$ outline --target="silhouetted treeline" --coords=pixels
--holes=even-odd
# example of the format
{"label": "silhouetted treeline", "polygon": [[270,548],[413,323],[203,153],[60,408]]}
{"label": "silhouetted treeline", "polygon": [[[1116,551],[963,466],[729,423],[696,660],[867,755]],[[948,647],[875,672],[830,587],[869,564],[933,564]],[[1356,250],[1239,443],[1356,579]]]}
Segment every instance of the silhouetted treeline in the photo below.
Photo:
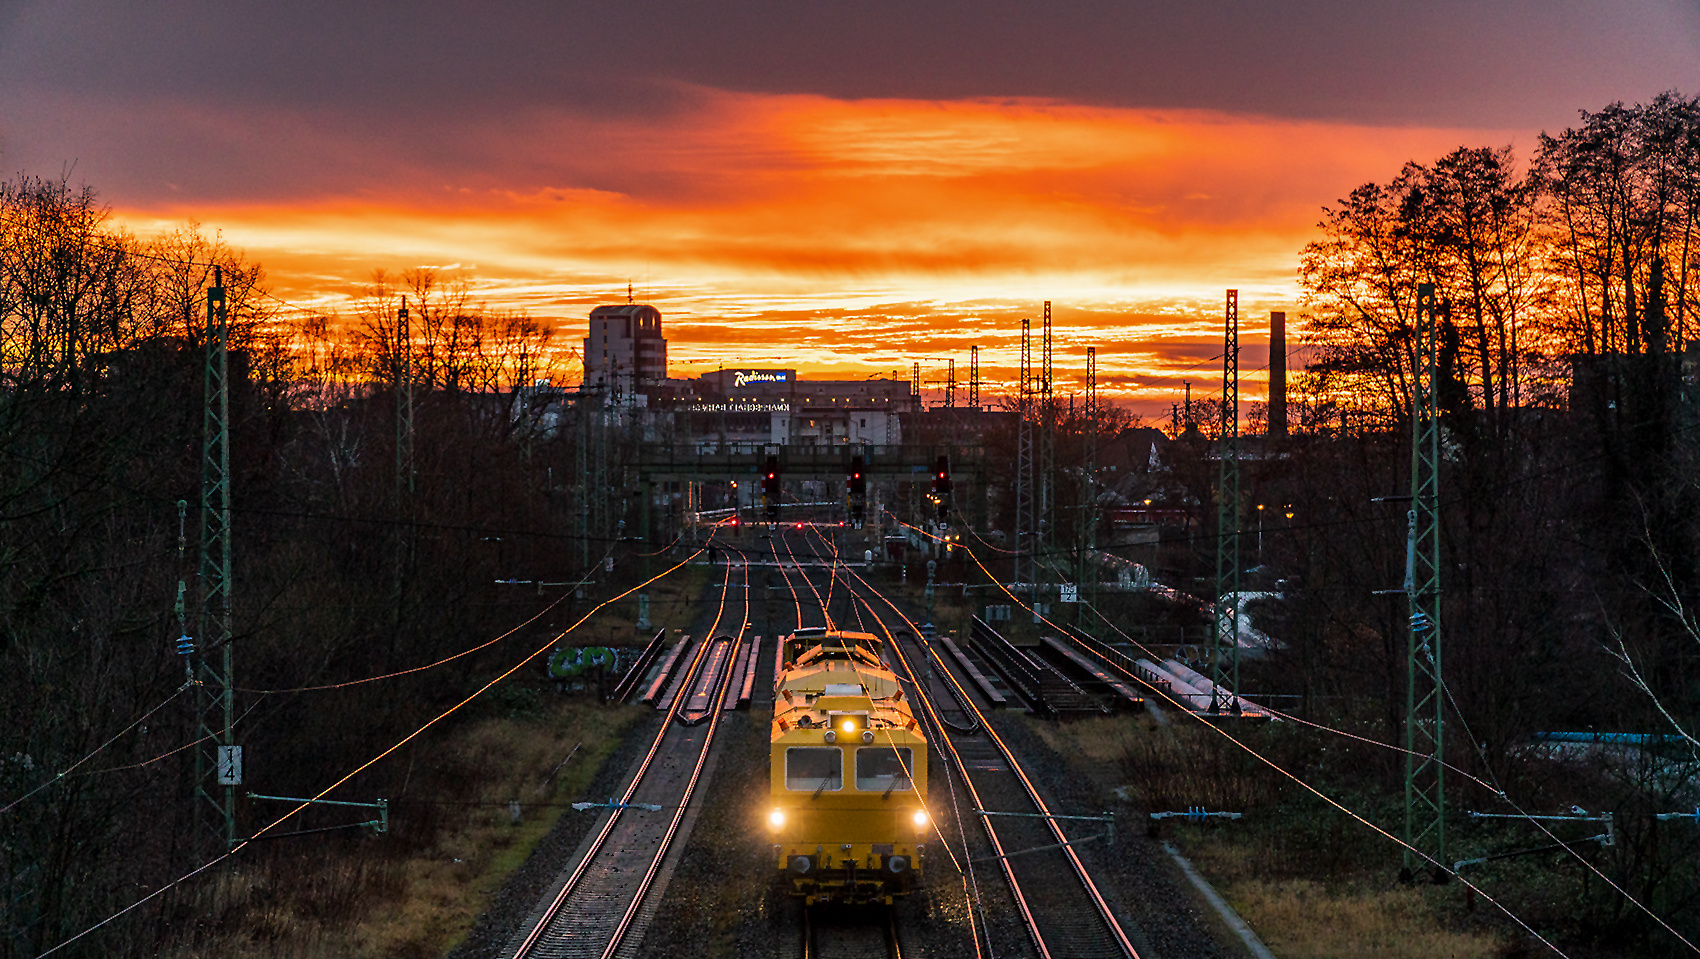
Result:
{"label": "silhouetted treeline", "polygon": [[[1452,309],[1440,325],[1442,616],[1449,761],[1501,787],[1526,810],[1552,813],[1573,804],[1618,815],[1619,843],[1585,853],[1615,881],[1692,938],[1700,929],[1700,830],[1672,828],[1653,813],[1693,809],[1700,800],[1700,661],[1697,464],[1696,311],[1700,291],[1700,102],[1671,93],[1640,106],[1611,105],[1541,143],[1526,167],[1504,149],[1460,148],[1430,163],[1409,162],[1390,182],[1365,184],[1324,213],[1323,238],[1303,250],[1304,343],[1315,351],[1295,390],[1294,435],[1248,466],[1247,502],[1278,503],[1291,526],[1265,535],[1266,587],[1281,591],[1258,615],[1284,645],[1255,675],[1267,691],[1298,694],[1317,716],[1376,718],[1379,739],[1403,743],[1408,625],[1403,594],[1406,502],[1372,500],[1409,494],[1416,285],[1433,282]],[[1643,955],[1674,954],[1683,947],[1622,896],[1561,855],[1542,860],[1549,876],[1568,876],[1574,904],[1556,909],[1534,895],[1521,904],[1543,928]],[[1633,747],[1590,750],[1561,762],[1535,746],[1535,733],[1554,730],[1640,733],[1669,738],[1645,753]],[[1364,753],[1365,773],[1395,795],[1405,768],[1399,753]],[[1454,822],[1459,858],[1504,850],[1508,839],[1488,837]],[[1453,809],[1499,809],[1491,792],[1452,777]]]}
{"label": "silhouetted treeline", "polygon": [[[197,633],[206,293],[219,266],[231,305],[230,399],[237,739],[246,749],[246,792],[311,796],[467,694],[567,622],[569,602],[512,640],[443,667],[373,683],[313,692],[260,692],[338,683],[428,664],[492,638],[534,614],[546,601],[535,587],[496,585],[498,578],[571,583],[583,574],[571,429],[553,429],[534,386],[561,365],[546,328],[524,316],[494,312],[474,303],[464,286],[424,271],[376,279],[355,316],[310,316],[268,297],[260,267],[193,226],[144,242],[115,227],[91,190],[23,177],[0,185],[0,807],[29,795],[0,814],[0,956],[33,956],[191,869],[205,850],[190,796],[194,701],[176,645],[178,581],[186,583],[188,632]],[[193,936],[192,883],[82,942],[71,954],[146,954]],[[347,798],[403,798],[430,754],[402,753],[344,786]],[[398,480],[396,370],[414,382],[413,471]],[[407,364],[398,364],[394,320],[405,293],[413,335]],[[239,829],[254,830],[279,809],[244,804]],[[597,540],[590,552],[598,564],[614,544]],[[314,813],[305,827],[342,821]]]}

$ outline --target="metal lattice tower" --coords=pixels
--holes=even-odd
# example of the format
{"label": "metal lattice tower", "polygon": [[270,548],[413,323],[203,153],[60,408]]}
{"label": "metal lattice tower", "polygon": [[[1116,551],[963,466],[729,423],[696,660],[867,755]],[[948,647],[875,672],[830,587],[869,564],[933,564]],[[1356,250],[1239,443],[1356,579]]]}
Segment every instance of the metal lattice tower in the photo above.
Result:
{"label": "metal lattice tower", "polygon": [[1238,618],[1239,584],[1240,482],[1238,452],[1239,356],[1238,339],[1238,291],[1230,288],[1226,293],[1224,370],[1219,439],[1218,538],[1215,612],[1217,633],[1212,662],[1212,681],[1216,687],[1210,710],[1238,710],[1239,670],[1239,641]]}
{"label": "metal lattice tower", "polygon": [[1077,626],[1084,629],[1089,619],[1088,607],[1096,607],[1098,574],[1092,560],[1098,517],[1098,491],[1096,469],[1098,437],[1098,403],[1096,385],[1096,348],[1087,347],[1086,359],[1085,403],[1083,433],[1083,465],[1080,501],[1081,555],[1077,582],[1086,589],[1077,608]]}
{"label": "metal lattice tower", "polygon": [[980,406],[979,392],[980,388],[979,355],[979,348],[976,344],[971,349],[968,391],[968,407],[977,411]]}
{"label": "metal lattice tower", "polygon": [[[586,534],[605,542],[612,524],[609,515],[609,497],[610,489],[608,473],[610,418],[615,413],[599,394],[593,409],[590,423],[593,434],[591,474],[589,478],[592,508],[592,524]],[[620,396],[617,367],[609,397],[612,402],[617,402]]]}
{"label": "metal lattice tower", "polygon": [[[1033,425],[1033,380],[1030,318],[1022,318],[1018,391],[1018,439],[1016,483],[1015,583],[1031,582],[1034,561],[1032,551],[1036,549],[1034,533],[1036,526],[1035,519]],[[1024,567],[1029,578],[1023,579]]]}
{"label": "metal lattice tower", "polygon": [[586,389],[590,384],[581,382],[577,406],[579,434],[576,452],[579,500],[580,569],[588,573],[591,561],[591,543],[594,520],[594,507],[596,468],[593,446],[595,441],[592,425],[594,400],[600,398],[600,390]]}
{"label": "metal lattice tower", "polygon": [[916,411],[923,409],[921,368],[919,362],[913,362],[912,366],[911,387]]}
{"label": "metal lattice tower", "polygon": [[1404,865],[1407,878],[1422,864],[1418,852],[1434,858],[1438,877],[1446,867],[1441,648],[1439,538],[1439,430],[1437,392],[1439,319],[1449,316],[1449,304],[1438,300],[1434,284],[1419,284],[1415,338],[1411,507],[1407,515],[1407,566],[1404,587],[1408,599],[1409,625],[1407,667],[1405,843]]}
{"label": "metal lattice tower", "polygon": [[202,842],[216,836],[223,852],[236,844],[235,788],[242,781],[241,757],[233,741],[232,570],[232,541],[230,489],[228,360],[229,320],[221,269],[215,269],[214,285],[208,292],[205,361],[201,514],[199,644],[192,673],[196,686],[195,804]]}
{"label": "metal lattice tower", "polygon": [[395,370],[396,417],[396,487],[398,504],[402,503],[414,493],[415,480],[414,457],[414,429],[410,318],[405,296],[397,312]]}
{"label": "metal lattice tower", "polygon": [[396,473],[395,478],[395,558],[394,581],[395,620],[398,633],[402,621],[403,605],[411,548],[410,521],[412,517],[411,503],[415,488],[413,397],[410,316],[404,296],[396,316],[395,368],[394,373],[396,407],[395,426]]}
{"label": "metal lattice tower", "polygon": [[[1042,368],[1040,379],[1040,411],[1043,418],[1040,426],[1037,471],[1037,541],[1035,551],[1035,584],[1042,580],[1048,586],[1053,579],[1054,565],[1051,560],[1055,535],[1055,435],[1057,427],[1057,406],[1054,394],[1052,316],[1051,301],[1044,301],[1043,315]],[[1046,557],[1043,563],[1036,561],[1039,556]]]}
{"label": "metal lattice tower", "polygon": [[955,359],[951,358],[948,362],[945,398],[945,407],[952,410],[955,406],[956,376]]}

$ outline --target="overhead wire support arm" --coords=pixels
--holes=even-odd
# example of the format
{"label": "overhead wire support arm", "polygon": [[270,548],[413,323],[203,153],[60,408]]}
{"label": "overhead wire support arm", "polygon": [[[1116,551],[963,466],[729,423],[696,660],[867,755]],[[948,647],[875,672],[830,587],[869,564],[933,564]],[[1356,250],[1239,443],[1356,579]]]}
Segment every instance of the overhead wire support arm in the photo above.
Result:
{"label": "overhead wire support arm", "polygon": [[576,811],[584,811],[592,809],[610,809],[614,810],[633,809],[648,811],[660,811],[667,807],[661,805],[630,802],[622,803],[611,798],[605,802],[575,802],[570,805]]}
{"label": "overhead wire support arm", "polygon": [[388,804],[386,799],[379,799],[374,802],[341,801],[300,797],[286,797],[254,794],[250,792],[245,795],[252,800],[259,800],[372,809],[377,811],[379,818],[368,822],[342,824],[335,826],[278,834],[273,834],[277,837],[296,835],[347,828],[372,827],[377,834],[388,833]]}

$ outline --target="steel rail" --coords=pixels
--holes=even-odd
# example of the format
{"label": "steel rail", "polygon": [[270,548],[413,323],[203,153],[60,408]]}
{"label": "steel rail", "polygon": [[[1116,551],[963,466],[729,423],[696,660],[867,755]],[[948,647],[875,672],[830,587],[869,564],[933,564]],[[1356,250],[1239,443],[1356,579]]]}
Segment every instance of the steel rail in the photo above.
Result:
{"label": "steel rail", "polygon": [[[934,743],[949,753],[950,760],[962,774],[961,780],[976,808],[984,808],[983,802],[954,743],[943,730],[943,724],[936,707],[885,620],[868,605],[868,612],[885,634],[888,644],[909,676],[916,700],[925,708],[934,735]],[[1039,931],[1037,921],[1033,915],[998,834],[986,817],[979,817],[984,831],[993,848],[1025,927],[1040,959],[1050,959],[1052,954]]]}
{"label": "steel rail", "polygon": [[[713,708],[702,748],[672,819],[657,851],[620,921],[610,942],[602,954],[602,959],[612,959],[621,947],[625,936],[640,910],[692,800],[713,745],[715,734],[724,710]],[[726,684],[730,682],[731,671],[729,666],[722,674],[716,690],[711,691],[710,702],[718,703]],[[722,603],[710,635],[716,631],[725,608],[725,591],[723,587]],[[743,569],[746,585],[748,580],[747,557]],[[746,615],[748,610],[746,589]],[[730,578],[728,566],[727,584]],[[681,693],[689,687],[681,687]]]}
{"label": "steel rail", "polygon": [[[825,600],[821,597],[820,591],[797,562],[795,553],[788,541],[785,542],[786,550],[804,583],[814,595],[817,604],[821,610],[824,626],[828,629],[834,629],[835,625]],[[793,592],[798,598],[799,622],[799,628],[802,628],[801,618],[800,595],[793,586]],[[780,539],[784,539],[783,528],[780,532]],[[790,581],[788,574],[786,577],[788,585]]]}
{"label": "steel rail", "polygon": [[[1016,759],[1013,752],[962,687],[949,665],[928,644],[924,647],[937,665],[943,668],[942,674],[957,691],[959,701],[970,709],[1020,783],[1031,802],[1045,816],[1048,827],[1058,841],[1074,872],[1116,944],[1129,959],[1140,959],[1137,952],[1067,837],[1026,771]],[[993,842],[1023,915],[1029,922],[1029,931],[1042,955],[1049,955],[1016,882],[1001,844]],[[909,625],[913,635],[920,638],[920,631],[893,602],[854,571],[846,570]],[[983,808],[949,737],[940,735],[948,745],[979,808]],[[892,644],[905,668],[913,679],[915,675],[900,645],[892,638]],[[933,707],[923,685],[917,681],[916,688],[932,715]],[[996,833],[987,817],[979,817],[989,834]],[[889,636],[890,631],[880,616],[874,614]]]}
{"label": "steel rail", "polygon": [[[957,710],[965,717],[973,720],[971,725],[964,727],[942,716],[937,719],[944,727],[963,735],[972,735],[979,730],[981,724],[959,701]],[[866,598],[856,594],[846,578],[845,593],[849,599],[852,615],[856,616],[860,625],[861,619],[860,613],[856,612],[856,604],[860,603],[883,629],[884,625],[875,613]],[[834,565],[838,564],[837,554],[838,550],[836,543],[829,543],[834,553]],[[924,647],[931,653],[931,644],[923,637],[918,637]],[[960,687],[954,687],[951,691],[953,700],[959,698]],[[818,539],[826,540],[817,530],[811,530]],[[858,576],[864,587],[873,588]],[[888,632],[888,640],[895,646],[895,640],[890,640]],[[848,566],[845,573],[849,573]]]}
{"label": "steel rail", "polygon": [[[778,555],[778,544],[770,539],[770,548],[773,552],[774,562],[793,598],[797,628],[802,628],[802,610],[799,591],[791,581],[790,575],[786,570]],[[793,565],[795,565],[794,553],[787,546],[787,550],[793,557]],[[779,539],[783,540],[784,534],[781,529]],[[798,572],[801,576],[801,568]]]}
{"label": "steel rail", "polygon": [[[610,836],[622,818],[626,804],[630,803],[643,783],[673,726],[673,721],[686,697],[675,696],[655,738],[635,774],[610,815],[561,889],[513,954],[514,959],[526,959],[552,924],[585,875],[603,851]],[[688,688],[705,660],[705,654],[712,643],[705,640],[699,644],[681,684],[681,690]],[[715,621],[716,628],[724,613],[729,591],[731,568],[728,564]],[[702,754],[705,758],[713,741],[713,724],[703,744]],[[617,947],[624,928],[627,924],[623,918],[620,934],[616,935],[610,948]],[[664,856],[666,847],[664,843],[655,858],[657,864]],[[678,807],[682,811],[688,803],[688,794]]]}

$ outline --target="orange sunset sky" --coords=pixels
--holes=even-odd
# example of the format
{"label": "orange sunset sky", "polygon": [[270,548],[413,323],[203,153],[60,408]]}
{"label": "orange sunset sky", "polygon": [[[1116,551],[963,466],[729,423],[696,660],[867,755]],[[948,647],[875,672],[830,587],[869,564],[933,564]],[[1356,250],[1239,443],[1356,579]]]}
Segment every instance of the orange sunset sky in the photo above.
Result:
{"label": "orange sunset sky", "polygon": [[1526,159],[1542,129],[1557,133],[1583,110],[1689,87],[1700,58],[1700,13],[1682,2],[1450,4],[1205,2],[1183,10],[1135,2],[1041,6],[937,2],[842,9],[735,0],[709,7],[651,0],[613,10],[573,4],[290,4],[258,14],[207,4],[16,3],[0,11],[0,154],[7,169],[92,183],[120,222],[143,235],[195,219],[266,265],[273,292],[295,305],[342,310],[373,271],[429,266],[470,278],[482,299],[559,324],[563,342],[575,344],[590,306],[623,298],[627,283],[664,313],[674,376],[737,365],[798,367],[808,375],[863,376],[921,365],[930,385],[953,357],[964,383],[970,345],[979,344],[988,395],[1012,381],[1021,319],[1053,300],[1061,388],[1075,390],[1087,346],[1098,347],[1100,387],[1155,420],[1191,380],[1196,396],[1219,390],[1223,288],[1240,289],[1245,397],[1262,399],[1268,311],[1289,310],[1290,347],[1298,348],[1297,258],[1326,206],[1366,180],[1389,180],[1406,160],[1429,161],[1460,145],[1511,146]]}

